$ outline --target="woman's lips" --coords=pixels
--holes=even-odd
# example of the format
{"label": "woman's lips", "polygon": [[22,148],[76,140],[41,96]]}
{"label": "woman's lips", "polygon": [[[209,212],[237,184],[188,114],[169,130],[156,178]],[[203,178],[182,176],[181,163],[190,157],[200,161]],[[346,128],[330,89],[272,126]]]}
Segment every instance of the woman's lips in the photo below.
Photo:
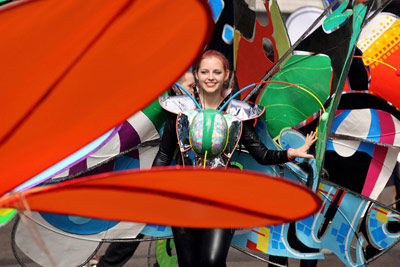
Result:
{"label": "woman's lips", "polygon": [[213,87],[217,84],[214,82],[207,82],[209,83],[204,83],[209,87]]}

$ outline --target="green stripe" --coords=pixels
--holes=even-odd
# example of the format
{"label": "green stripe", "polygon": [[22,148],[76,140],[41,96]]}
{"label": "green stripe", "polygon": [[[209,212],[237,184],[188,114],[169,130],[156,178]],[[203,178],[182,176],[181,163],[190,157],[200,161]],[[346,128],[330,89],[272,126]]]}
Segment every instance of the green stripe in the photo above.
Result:
{"label": "green stripe", "polygon": [[212,136],[214,128],[215,115],[216,111],[211,109],[207,109],[202,112],[204,112],[203,129],[203,138],[202,153],[205,153],[206,150],[208,150],[208,154],[212,155],[211,151],[212,143]]}
{"label": "green stripe", "polygon": [[9,222],[13,217],[16,213],[16,209],[11,209],[10,212],[9,212],[5,214],[0,216],[0,226],[4,224]]}
{"label": "green stripe", "polygon": [[164,123],[167,117],[167,111],[164,110],[159,103],[159,102],[157,98],[156,100],[142,110],[142,111],[152,122],[157,130],[159,132]]}

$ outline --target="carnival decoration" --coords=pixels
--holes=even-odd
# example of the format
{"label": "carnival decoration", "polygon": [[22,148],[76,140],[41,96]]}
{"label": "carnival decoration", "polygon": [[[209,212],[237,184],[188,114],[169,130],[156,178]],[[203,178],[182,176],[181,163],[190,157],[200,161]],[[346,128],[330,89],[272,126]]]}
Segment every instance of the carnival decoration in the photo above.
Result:
{"label": "carnival decoration", "polygon": [[[2,97],[2,104],[3,124],[0,135],[0,152],[3,156],[1,166],[3,178],[1,193],[5,194],[23,182],[49,167],[95,139],[126,119],[140,109],[151,102],[157,94],[161,94],[190,64],[207,39],[209,23],[208,10],[202,2],[192,1],[167,5],[171,12],[166,12],[162,5],[150,4],[145,1],[124,1],[85,1],[83,6],[81,1],[23,1],[11,6],[3,5],[0,14],[1,25],[0,34],[9,41],[2,44],[1,55],[3,59],[1,81],[3,88],[7,88]],[[159,67],[161,62],[167,63],[172,72],[165,72],[161,66],[152,72],[140,73],[134,68],[145,69],[146,64]],[[167,22],[171,22],[171,27],[176,24],[180,30],[172,34],[168,31],[153,31],[152,27],[163,26]],[[179,39],[181,32],[194,32],[193,37],[183,47]],[[196,19],[188,12],[179,20],[175,20],[175,12],[185,8],[192,10],[196,14]],[[15,166],[22,154],[26,158],[35,158],[35,161],[27,160],[23,169]],[[164,53],[179,47],[179,54]],[[152,90],[145,90],[152,79]],[[146,42],[137,42],[141,38],[145,38]],[[140,53],[143,49],[153,53]],[[59,133],[51,135],[47,133],[55,131]],[[65,23],[71,20],[72,15],[74,23]],[[19,78],[22,72],[25,78]]]}
{"label": "carnival decoration", "polygon": [[[283,149],[300,146],[304,140],[303,134],[318,128],[318,138],[315,160],[302,160],[277,166],[260,166],[238,145],[239,150],[230,161],[246,170],[255,170],[275,176],[282,176],[307,186],[318,193],[324,204],[319,213],[289,224],[259,226],[245,233],[238,232],[234,239],[235,244],[258,252],[301,259],[321,259],[325,256],[320,250],[324,248],[332,251],[348,266],[363,266],[385,253],[399,241],[399,235],[388,226],[400,219],[399,212],[376,201],[392,171],[398,151],[398,111],[388,107],[387,101],[397,106],[397,92],[382,80],[396,81],[396,69],[387,65],[396,66],[397,40],[397,19],[392,16],[380,15],[363,28],[363,23],[369,12],[371,1],[323,1],[326,7],[317,20],[291,47],[276,1],[209,1],[216,28],[212,40],[208,47],[222,51],[227,55],[235,71],[231,81],[235,90],[256,81],[255,89],[242,91],[241,98],[255,102],[268,108],[263,121],[257,120],[256,129],[265,145],[272,149]],[[77,189],[81,183],[96,192],[103,184],[111,184],[111,179],[105,178],[99,179],[84,178],[72,182],[66,188],[56,185],[46,187],[64,194]],[[348,183],[349,171],[340,172],[334,162],[340,160],[343,166],[352,166],[361,157],[366,165],[356,167],[360,170],[355,178],[355,187]],[[106,156],[96,164],[100,165],[115,156],[114,169],[137,168],[128,157],[117,156],[121,151]],[[151,235],[164,237],[172,234],[164,221],[157,225],[147,225],[141,232]],[[26,197],[38,200],[52,196],[51,191],[40,193],[43,188],[26,191]],[[86,175],[91,167],[83,165],[90,160],[90,156],[71,167]],[[162,250],[157,253],[165,265],[175,261],[165,256]],[[93,237],[97,241],[116,237],[103,235],[99,230],[99,235]],[[71,170],[55,178],[55,182],[61,177],[74,178]],[[69,215],[75,223],[83,222],[86,218]],[[342,90],[352,91],[361,89],[362,94],[352,92],[342,96]],[[272,200],[261,198],[260,206]],[[78,260],[81,261],[94,253],[97,246],[92,246],[93,253]],[[312,33],[313,26],[323,24]],[[364,77],[360,82],[351,77]],[[81,240],[82,236],[75,235],[74,239]],[[122,172],[119,182],[125,180]],[[16,240],[27,237],[21,234]],[[233,20],[232,13],[239,15]],[[124,238],[133,239],[134,234]],[[346,78],[349,82],[344,90]],[[113,224],[106,220],[101,223]],[[18,232],[23,227],[19,223]],[[371,32],[379,33],[372,37]],[[356,244],[355,248],[351,247],[352,242]],[[121,168],[116,168],[119,161]],[[128,146],[139,146],[133,143]],[[169,78],[177,78],[176,74]],[[158,124],[157,131],[162,127]]]}

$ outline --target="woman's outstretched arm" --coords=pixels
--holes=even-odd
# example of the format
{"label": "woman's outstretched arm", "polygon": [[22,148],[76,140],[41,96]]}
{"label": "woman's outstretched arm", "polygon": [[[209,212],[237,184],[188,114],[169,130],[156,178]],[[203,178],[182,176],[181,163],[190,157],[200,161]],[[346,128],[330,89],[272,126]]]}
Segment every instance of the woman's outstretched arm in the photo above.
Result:
{"label": "woman's outstretched arm", "polygon": [[317,139],[315,133],[311,133],[307,136],[305,144],[301,147],[297,149],[290,148],[289,150],[271,150],[266,147],[261,141],[259,135],[254,131],[253,122],[255,121],[251,120],[243,122],[243,127],[241,139],[241,142],[258,163],[264,165],[270,165],[284,163],[294,159],[296,157],[313,158],[313,155],[307,153],[307,151],[310,147]]}

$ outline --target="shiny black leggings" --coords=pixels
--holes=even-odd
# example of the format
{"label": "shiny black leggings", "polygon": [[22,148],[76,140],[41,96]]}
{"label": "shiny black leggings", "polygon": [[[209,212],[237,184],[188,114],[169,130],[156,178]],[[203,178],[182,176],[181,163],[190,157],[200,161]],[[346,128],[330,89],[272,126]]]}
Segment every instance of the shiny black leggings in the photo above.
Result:
{"label": "shiny black leggings", "polygon": [[207,229],[191,228],[173,227],[172,230],[178,258],[179,267],[186,267],[205,266],[209,267],[214,266],[226,266],[226,260],[229,249],[234,232],[234,229]]}

